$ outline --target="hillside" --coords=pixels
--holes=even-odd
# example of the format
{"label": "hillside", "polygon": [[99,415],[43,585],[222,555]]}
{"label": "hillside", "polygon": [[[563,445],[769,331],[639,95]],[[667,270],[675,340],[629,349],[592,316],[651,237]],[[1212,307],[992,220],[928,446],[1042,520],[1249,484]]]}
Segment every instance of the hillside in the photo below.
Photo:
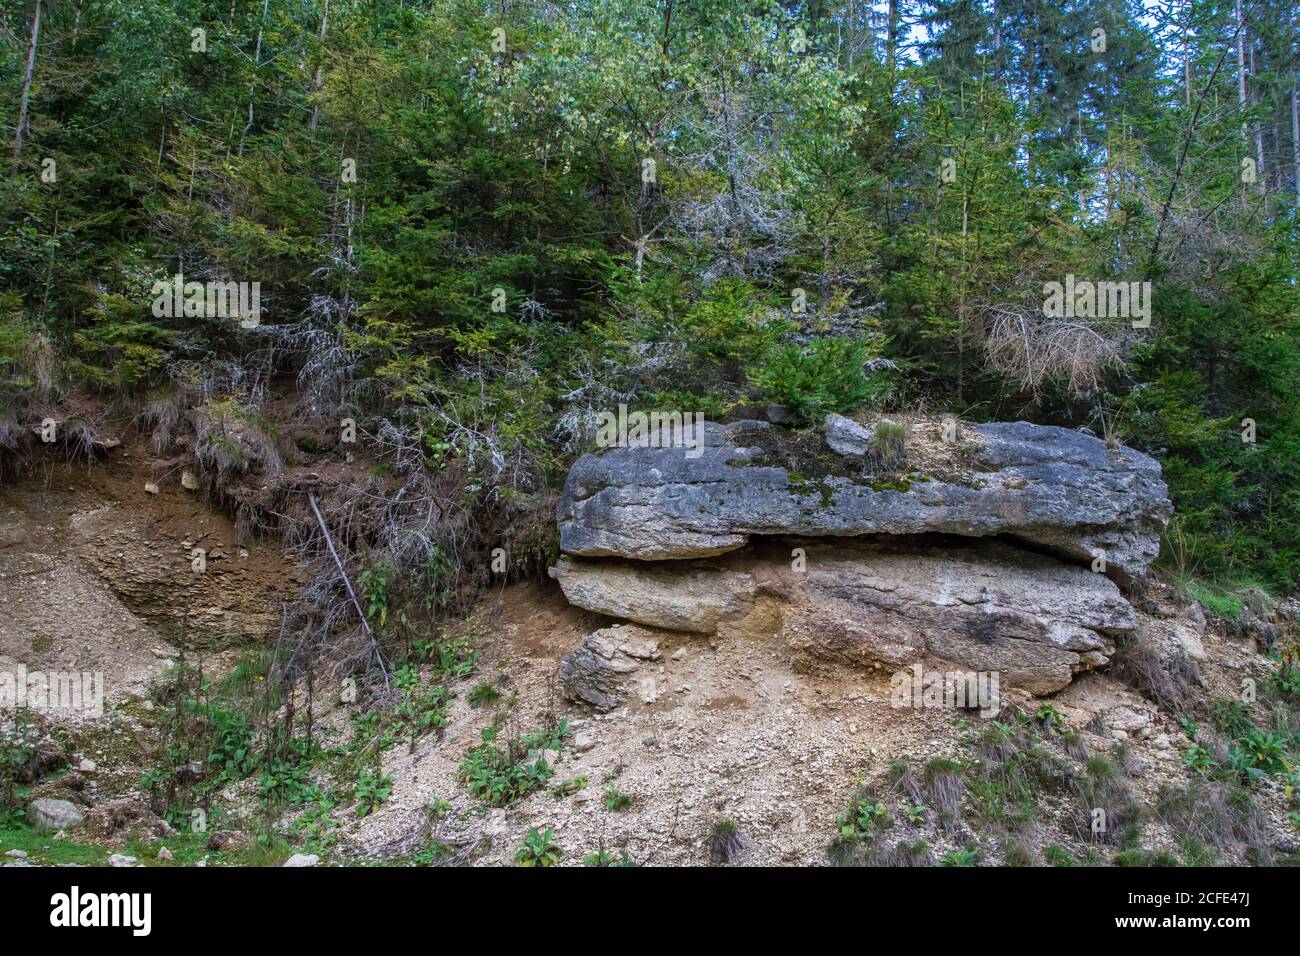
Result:
{"label": "hillside", "polygon": [[702,0],[22,0],[0,12],[0,839],[5,866],[887,866],[1288,866],[1300,861],[1300,110],[1297,9],[1276,0],[1172,3]]}

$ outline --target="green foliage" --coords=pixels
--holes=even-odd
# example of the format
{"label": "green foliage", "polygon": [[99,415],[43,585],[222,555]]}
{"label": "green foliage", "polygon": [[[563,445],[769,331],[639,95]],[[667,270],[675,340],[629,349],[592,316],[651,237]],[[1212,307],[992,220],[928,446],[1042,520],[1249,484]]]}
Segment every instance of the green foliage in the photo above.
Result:
{"label": "green foliage", "polygon": [[633,796],[623,793],[616,787],[611,785],[604,792],[603,797],[605,805],[608,810],[617,812],[625,809],[631,806],[633,802]]}
{"label": "green foliage", "polygon": [[1279,696],[1293,705],[1300,705],[1300,663],[1295,660],[1288,660],[1283,662],[1271,676],[1272,687]]}
{"label": "green foliage", "polygon": [[0,810],[10,816],[11,821],[19,819],[23,813],[21,807],[26,789],[20,786],[24,781],[30,782],[37,757],[37,744],[40,738],[39,724],[23,709],[15,709],[0,729]]}
{"label": "green foliage", "polygon": [[637,866],[636,862],[624,849],[616,855],[611,851],[601,849],[593,853],[582,856],[583,865],[587,867],[624,867],[629,868]]}
{"label": "green foliage", "polygon": [[585,776],[578,776],[560,782],[552,786],[551,791],[556,797],[564,797],[571,796],[586,788],[588,781]]}
{"label": "green foliage", "polygon": [[561,721],[550,727],[535,726],[529,733],[504,741],[504,748],[495,744],[502,726],[495,723],[482,731],[482,743],[467,753],[458,770],[458,776],[472,796],[489,806],[505,806],[545,785],[555,772],[547,758],[548,752],[559,751],[569,733],[567,722]]}
{"label": "green foliage", "polygon": [[386,625],[390,606],[388,580],[392,573],[392,568],[384,563],[374,567],[364,569],[358,577],[358,587],[364,602],[367,616],[373,627],[381,629]]}
{"label": "green foliage", "polygon": [[487,683],[480,683],[473,688],[467,696],[468,702],[475,707],[480,707],[488,705],[500,699],[501,695],[499,691]]}
{"label": "green foliage", "polygon": [[888,809],[883,803],[865,798],[855,798],[850,804],[846,812],[837,819],[837,826],[841,839],[856,842],[868,841],[883,829],[888,828],[892,822]]}
{"label": "green foliage", "polygon": [[378,810],[388,799],[391,794],[393,786],[391,775],[363,770],[356,781],[355,792],[357,803],[356,812],[359,817],[364,817]]}
{"label": "green foliage", "polygon": [[553,842],[553,828],[546,828],[543,832],[534,827],[529,829],[522,846],[514,856],[519,865],[525,867],[549,867],[558,863],[562,851]]}
{"label": "green foliage", "polygon": [[1062,733],[1064,717],[1049,701],[1041,701],[1037,711],[1037,719],[1041,727],[1052,736],[1058,736]]}
{"label": "green foliage", "polygon": [[940,858],[937,865],[941,867],[972,867],[976,866],[980,858],[977,850],[973,848],[966,848],[952,851]]}
{"label": "green foliage", "polygon": [[1043,848],[1043,858],[1049,865],[1057,867],[1072,867],[1078,865],[1078,862],[1068,849],[1058,844],[1049,844]]}
{"label": "green foliage", "polygon": [[1186,584],[1187,594],[1202,605],[1207,611],[1216,616],[1231,621],[1239,619],[1244,609],[1244,603],[1239,596],[1229,593],[1222,593],[1199,581],[1191,581]]}
{"label": "green foliage", "polygon": [[[892,5],[895,37],[923,19],[915,57],[886,49],[877,20],[800,4],[717,2],[665,11],[635,0],[580,0],[562,11],[531,1],[510,10],[508,53],[491,51],[485,2],[348,4],[232,5],[203,60],[177,55],[175,38],[212,12],[193,0],[100,0],[93,4],[49,4],[29,92],[30,121],[0,180],[0,446],[10,450],[27,438],[15,423],[78,392],[133,399],[202,368],[208,394],[225,374],[245,383],[301,373],[302,408],[359,404],[371,420],[410,423],[427,471],[464,486],[474,520],[522,495],[543,498],[581,444],[582,421],[625,397],[720,418],[760,399],[788,405],[803,422],[899,397],[966,413],[1092,427],[1159,456],[1177,508],[1162,560],[1186,578],[1295,587],[1300,566],[1300,318],[1289,102],[1294,25],[1285,3],[1252,9],[1248,114],[1236,108],[1236,70],[1219,68],[1234,32],[1232,5],[996,8],[972,4]],[[1142,331],[1105,321],[1055,325],[1043,313],[1042,283],[1066,276],[1151,280],[1154,323]],[[191,281],[260,281],[269,321],[255,332],[207,315],[154,316],[152,284],[181,272]],[[451,557],[409,586],[406,568],[370,568],[362,588],[368,619],[387,632],[414,588],[441,609],[454,600],[467,572]],[[5,102],[20,102],[30,4],[8,4],[3,13]],[[1261,129],[1267,173],[1249,190],[1239,179],[1242,123]],[[217,433],[193,447],[233,470],[259,466],[236,437]],[[1087,36],[1102,22],[1111,52],[1084,58],[1063,38]],[[907,370],[908,378],[860,369],[880,354]],[[798,29],[810,40],[805,52],[771,40]],[[1243,418],[1258,426],[1254,444],[1239,440]],[[641,182],[644,159],[657,160],[655,182]],[[399,474],[386,460],[370,465],[377,477]],[[57,182],[42,178],[45,159],[58,161]],[[344,177],[339,159],[355,160],[358,177]]]}
{"label": "green foliage", "polygon": [[872,338],[828,337],[814,340],[806,346],[782,345],[773,347],[749,371],[749,379],[766,400],[786,405],[801,422],[816,422],[829,412],[849,412],[864,406],[882,404],[892,388],[886,373],[868,374],[863,367],[880,353],[880,341]]}

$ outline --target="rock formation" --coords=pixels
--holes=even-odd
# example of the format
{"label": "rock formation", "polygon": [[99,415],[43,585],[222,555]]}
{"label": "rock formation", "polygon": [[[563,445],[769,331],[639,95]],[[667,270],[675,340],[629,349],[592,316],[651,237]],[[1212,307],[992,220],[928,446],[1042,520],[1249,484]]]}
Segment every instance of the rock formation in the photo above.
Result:
{"label": "rock formation", "polygon": [[[971,670],[999,672],[1004,683],[1041,695],[1061,689],[1076,672],[1107,662],[1116,638],[1134,631],[1137,618],[1119,588],[1141,578],[1159,550],[1159,537],[1171,510],[1156,461],[1070,429],[1019,422],[976,426],[954,440],[938,421],[911,426],[904,463],[887,471],[873,460],[870,430],[839,416],[829,416],[823,432],[798,433],[756,422],[707,426],[705,454],[688,458],[680,448],[627,447],[581,458],[568,477],[558,511],[563,555],[551,570],[571,604],[645,627],[708,635],[778,634],[805,665],[819,660],[903,668],[928,656]],[[621,648],[627,635],[611,627],[592,635],[565,662],[562,674],[568,694],[606,709],[617,704],[638,655]]]}
{"label": "rock formation", "polygon": [[1006,535],[1088,565],[1102,552],[1108,573],[1123,584],[1141,576],[1158,553],[1160,536],[1171,510],[1158,462],[1129,448],[1109,448],[1101,440],[1070,429],[1019,422],[976,425],[960,447],[968,458],[961,473],[947,476],[913,472],[886,483],[861,470],[854,457],[827,450],[816,476],[782,467],[781,430],[760,421],[707,426],[703,455],[689,459],[680,448],[626,447],[581,458],[570,471],[558,509],[561,549],[568,554],[659,560],[717,555],[742,548],[752,535],[844,536],[938,532],[975,537]]}

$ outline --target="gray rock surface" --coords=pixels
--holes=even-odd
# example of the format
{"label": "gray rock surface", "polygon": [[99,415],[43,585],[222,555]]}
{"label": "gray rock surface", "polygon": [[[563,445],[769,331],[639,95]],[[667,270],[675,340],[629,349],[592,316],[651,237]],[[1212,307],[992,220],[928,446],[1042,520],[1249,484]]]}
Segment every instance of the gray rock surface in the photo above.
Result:
{"label": "gray rock surface", "polygon": [[972,440],[970,480],[912,482],[910,490],[873,490],[869,476],[861,475],[861,460],[845,456],[844,474],[835,473],[810,481],[790,475],[785,468],[762,464],[764,453],[753,440],[757,430],[774,428],[766,422],[706,426],[704,454],[689,459],[682,448],[618,448],[581,458],[570,471],[557,512],[562,550],[572,555],[621,557],[649,561],[719,555],[744,547],[752,535],[844,536],[938,532],[973,537],[1009,535],[1081,564],[1092,564],[1095,549],[1104,553],[1107,574],[1124,584],[1142,576],[1159,551],[1159,537],[1172,510],[1157,461],[1128,448],[1108,448],[1103,441],[1070,429],[1019,422],[978,425],[966,430]]}
{"label": "gray rock surface", "polygon": [[[910,541],[803,542],[805,571],[792,570],[788,542],[714,559],[650,565],[640,562],[562,558],[551,571],[572,603],[593,611],[655,627],[711,634],[778,633],[802,659],[903,667],[931,656],[971,669],[1000,672],[1002,682],[1038,694],[1064,688],[1074,673],[1106,662],[1116,636],[1134,631],[1137,617],[1114,583],[1102,575],[996,541],[970,542],[929,538]],[[617,701],[626,674],[637,666],[604,637],[611,629],[593,635],[562,665],[570,670],[565,683],[582,689],[570,695],[604,707],[604,700]],[[690,595],[708,593],[710,600],[695,602]]]}
{"label": "gray rock surface", "polygon": [[869,450],[872,432],[861,425],[841,415],[832,413],[825,416],[824,427],[826,442],[836,452],[843,455],[864,456]]}
{"label": "gray rock surface", "polygon": [[577,649],[562,660],[560,667],[560,678],[565,693],[570,699],[582,701],[604,711],[613,709],[623,702],[629,691],[630,675],[639,669],[641,662],[659,658],[658,643],[652,632],[632,625],[622,625],[602,629],[588,635]]}
{"label": "gray rock surface", "polygon": [[27,807],[27,820],[34,828],[57,831],[70,828],[81,822],[85,815],[82,809],[70,801],[46,797],[32,801]]}

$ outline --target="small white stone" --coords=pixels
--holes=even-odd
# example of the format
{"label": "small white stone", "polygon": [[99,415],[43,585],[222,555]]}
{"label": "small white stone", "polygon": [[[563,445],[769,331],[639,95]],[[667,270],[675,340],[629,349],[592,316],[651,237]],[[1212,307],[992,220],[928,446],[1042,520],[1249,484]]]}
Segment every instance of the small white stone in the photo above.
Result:
{"label": "small white stone", "polygon": [[314,854],[294,854],[282,866],[289,868],[294,868],[315,867],[319,862],[319,856]]}
{"label": "small white stone", "polygon": [[92,772],[96,771],[97,767],[96,763],[89,758],[83,758],[79,764],[79,771],[84,772]]}

